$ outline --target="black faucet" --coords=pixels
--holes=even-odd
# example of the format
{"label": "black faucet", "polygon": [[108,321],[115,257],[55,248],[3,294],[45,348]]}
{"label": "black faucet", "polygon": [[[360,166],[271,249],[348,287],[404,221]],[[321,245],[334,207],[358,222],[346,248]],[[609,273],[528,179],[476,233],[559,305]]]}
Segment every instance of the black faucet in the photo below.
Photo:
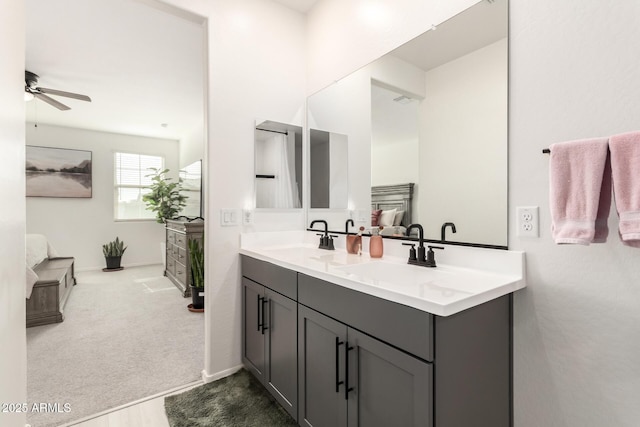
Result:
{"label": "black faucet", "polygon": [[347,219],[345,223],[345,233],[348,234],[349,234],[349,225],[350,223],[353,228],[355,225],[353,219]]}
{"label": "black faucet", "polygon": [[320,223],[324,224],[324,234],[318,234],[320,237],[319,249],[335,250],[334,244],[332,239],[339,236],[333,235],[329,236],[328,231],[328,223],[324,220],[313,220],[310,225],[311,229],[316,223]]}
{"label": "black faucet", "polygon": [[446,232],[446,229],[449,225],[451,228],[453,233],[456,233],[456,227],[454,223],[450,222],[446,222],[442,225],[441,230],[441,241],[445,241],[446,240],[445,236]]}
{"label": "black faucet", "polygon": [[[426,258],[424,244],[424,231],[422,225],[415,223],[417,224],[412,224],[407,227],[406,232],[407,236],[409,236],[410,232],[413,228],[417,228],[419,233],[419,246],[417,250],[417,255],[415,254],[414,249],[414,244],[403,243],[403,245],[412,245],[411,254],[409,260],[410,264],[422,265],[426,262]],[[413,259],[415,255],[415,261]]]}
{"label": "black faucet", "polygon": [[409,235],[412,228],[417,228],[419,232],[419,246],[416,254],[415,243],[403,243],[403,245],[411,246],[408,264],[429,267],[436,267],[436,264],[433,249],[444,249],[444,247],[436,246],[428,246],[429,250],[425,254],[424,241],[424,232],[423,227],[419,224],[412,224],[407,227],[406,233]]}

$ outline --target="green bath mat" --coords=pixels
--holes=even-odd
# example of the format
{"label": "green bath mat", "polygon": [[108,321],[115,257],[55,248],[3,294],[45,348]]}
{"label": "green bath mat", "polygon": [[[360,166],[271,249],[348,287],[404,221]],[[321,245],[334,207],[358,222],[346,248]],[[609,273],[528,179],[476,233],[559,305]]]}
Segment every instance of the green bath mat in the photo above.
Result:
{"label": "green bath mat", "polygon": [[165,408],[171,427],[195,427],[204,426],[227,427],[247,426],[264,427],[270,426],[274,427],[297,426],[295,420],[278,404],[258,381],[245,368],[230,376],[211,383],[200,386],[181,394],[165,397]]}

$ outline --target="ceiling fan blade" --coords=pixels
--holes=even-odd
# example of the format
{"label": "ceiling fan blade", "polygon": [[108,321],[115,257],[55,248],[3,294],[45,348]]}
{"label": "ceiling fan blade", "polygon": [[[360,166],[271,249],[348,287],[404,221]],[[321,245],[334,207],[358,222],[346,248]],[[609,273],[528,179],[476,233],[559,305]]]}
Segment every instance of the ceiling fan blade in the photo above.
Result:
{"label": "ceiling fan blade", "polygon": [[91,102],[91,98],[88,96],[69,92],[39,87],[37,89],[42,93],[67,97],[85,101]]}
{"label": "ceiling fan blade", "polygon": [[70,107],[67,106],[47,96],[42,93],[36,92],[32,92],[35,97],[59,109],[60,110],[70,110]]}

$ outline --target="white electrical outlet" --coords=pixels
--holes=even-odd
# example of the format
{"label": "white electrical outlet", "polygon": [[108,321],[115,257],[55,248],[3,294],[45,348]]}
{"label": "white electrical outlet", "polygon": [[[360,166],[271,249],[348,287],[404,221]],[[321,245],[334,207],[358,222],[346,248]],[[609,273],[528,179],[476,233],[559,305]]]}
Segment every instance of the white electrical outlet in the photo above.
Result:
{"label": "white electrical outlet", "polygon": [[539,217],[538,213],[539,209],[536,205],[535,207],[516,207],[516,220],[517,230],[516,235],[519,237],[539,237]]}

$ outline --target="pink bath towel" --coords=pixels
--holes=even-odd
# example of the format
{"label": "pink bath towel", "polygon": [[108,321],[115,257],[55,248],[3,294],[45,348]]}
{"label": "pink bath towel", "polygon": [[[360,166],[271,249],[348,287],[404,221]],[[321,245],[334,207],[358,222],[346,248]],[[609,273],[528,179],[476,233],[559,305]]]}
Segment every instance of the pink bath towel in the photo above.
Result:
{"label": "pink bath towel", "polygon": [[624,244],[640,248],[640,132],[631,132],[610,137],[611,162],[614,194],[616,206],[619,217],[619,234]]}
{"label": "pink bath towel", "polygon": [[577,244],[586,245],[605,242],[608,234],[607,220],[611,204],[611,171],[608,159],[608,138],[595,138],[557,143],[550,146],[550,205],[552,220],[552,237],[557,244]]}

